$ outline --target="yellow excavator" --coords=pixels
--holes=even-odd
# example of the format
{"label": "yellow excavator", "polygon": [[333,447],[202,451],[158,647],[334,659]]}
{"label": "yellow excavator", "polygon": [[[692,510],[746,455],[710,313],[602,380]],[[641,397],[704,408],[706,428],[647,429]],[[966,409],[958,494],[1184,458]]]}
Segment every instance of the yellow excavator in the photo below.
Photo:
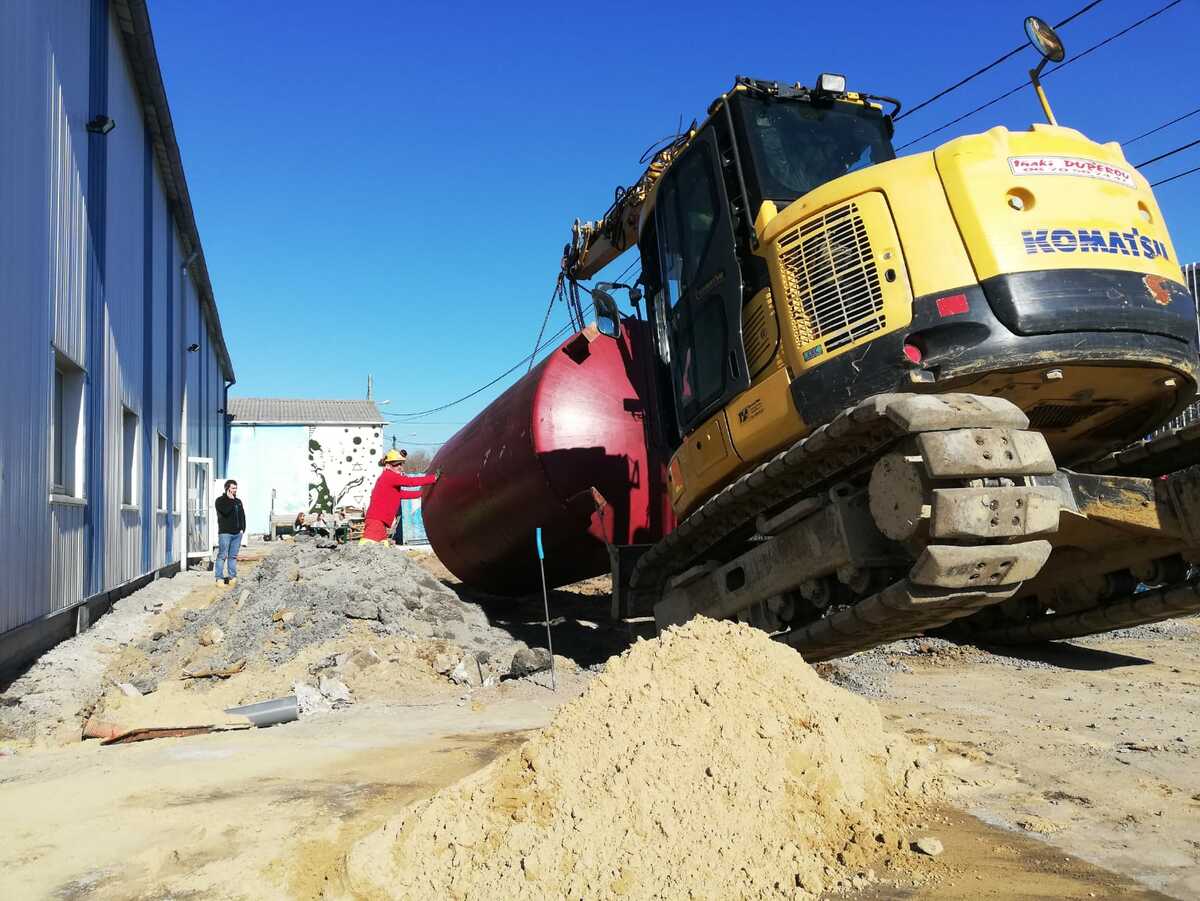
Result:
{"label": "yellow excavator", "polygon": [[598,222],[576,222],[561,263],[565,279],[578,286],[630,248],[640,255],[641,275],[633,286],[602,281],[591,288],[599,332],[615,337],[622,329],[614,292],[646,300],[661,418],[655,438],[672,448],[667,483],[679,526],[641,554],[618,586],[623,614],[653,613],[660,627],[700,614],[751,621],[817,660],[837,656],[958,622],[980,641],[1011,642],[1068,638],[1200,611],[1200,431],[1194,426],[1139,442],[1194,400],[1197,388],[1197,314],[1154,194],[1115,143],[1099,144],[1056,122],[1036,76],[1065,53],[1052,27],[1031,16],[1025,30],[1043,60],[1030,75],[1049,122],[1018,133],[1001,127],[951,140],[932,151],[896,158],[891,141],[897,100],[848,90],[844,76],[823,73],[812,88],[741,77],[709,107],[708,118],[668,143]]}

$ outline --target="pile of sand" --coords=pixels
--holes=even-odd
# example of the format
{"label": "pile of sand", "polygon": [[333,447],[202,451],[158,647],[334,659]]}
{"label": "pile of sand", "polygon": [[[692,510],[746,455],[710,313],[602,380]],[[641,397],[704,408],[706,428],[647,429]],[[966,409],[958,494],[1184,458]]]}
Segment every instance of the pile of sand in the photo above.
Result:
{"label": "pile of sand", "polygon": [[868,702],[822,681],[798,654],[748,626],[698,619],[653,641],[639,643],[609,665],[582,696],[562,709],[545,731],[476,775],[409,809],[355,846],[347,858],[346,883],[356,894],[399,897],[494,898],[809,897],[842,877],[852,877],[899,845],[916,812],[916,752],[904,738],[884,734],[879,712]]}

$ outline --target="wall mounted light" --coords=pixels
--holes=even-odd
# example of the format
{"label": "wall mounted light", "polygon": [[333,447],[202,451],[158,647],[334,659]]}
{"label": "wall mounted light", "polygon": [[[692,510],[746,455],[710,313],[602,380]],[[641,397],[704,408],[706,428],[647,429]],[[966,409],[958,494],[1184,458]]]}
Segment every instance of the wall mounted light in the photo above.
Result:
{"label": "wall mounted light", "polygon": [[187,351],[191,353],[197,352],[201,346],[197,343],[192,343],[187,347]]}
{"label": "wall mounted light", "polygon": [[116,124],[114,120],[106,115],[101,114],[96,116],[86,123],[86,130],[91,133],[103,135],[106,135],[114,129]]}

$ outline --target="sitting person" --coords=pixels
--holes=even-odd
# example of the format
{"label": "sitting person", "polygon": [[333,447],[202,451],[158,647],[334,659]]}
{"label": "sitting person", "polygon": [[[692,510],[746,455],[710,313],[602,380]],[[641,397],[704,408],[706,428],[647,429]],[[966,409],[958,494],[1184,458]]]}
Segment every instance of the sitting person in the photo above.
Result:
{"label": "sitting person", "polygon": [[331,533],[331,524],[326,520],[323,512],[318,512],[317,516],[310,526],[309,529],[312,534],[323,537],[330,537]]}
{"label": "sitting person", "polygon": [[310,533],[306,520],[306,514],[303,512],[299,512],[295,520],[293,526],[293,533],[297,535]]}
{"label": "sitting person", "polygon": [[331,523],[333,530],[333,536],[338,543],[345,543],[348,539],[351,525],[351,521],[349,516],[344,509],[339,510],[335,510],[332,516]]}

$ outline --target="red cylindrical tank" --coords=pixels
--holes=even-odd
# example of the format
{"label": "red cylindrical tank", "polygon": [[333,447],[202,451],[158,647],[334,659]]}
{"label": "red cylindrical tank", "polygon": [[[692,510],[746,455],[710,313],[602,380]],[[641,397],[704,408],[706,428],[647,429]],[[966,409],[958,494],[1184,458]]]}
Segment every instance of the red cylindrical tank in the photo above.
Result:
{"label": "red cylindrical tank", "polygon": [[655,407],[647,376],[652,362],[644,357],[649,348],[646,323],[627,318],[619,340],[599,336],[592,327],[569,339],[453,436],[437,453],[431,466],[442,469],[442,477],[421,502],[425,531],[438,558],[464,583],[495,594],[514,595],[541,590],[534,531],[542,527],[547,581],[552,588],[604,573],[610,566],[606,544],[652,544],[674,525],[665,484],[665,460],[650,437]]}

